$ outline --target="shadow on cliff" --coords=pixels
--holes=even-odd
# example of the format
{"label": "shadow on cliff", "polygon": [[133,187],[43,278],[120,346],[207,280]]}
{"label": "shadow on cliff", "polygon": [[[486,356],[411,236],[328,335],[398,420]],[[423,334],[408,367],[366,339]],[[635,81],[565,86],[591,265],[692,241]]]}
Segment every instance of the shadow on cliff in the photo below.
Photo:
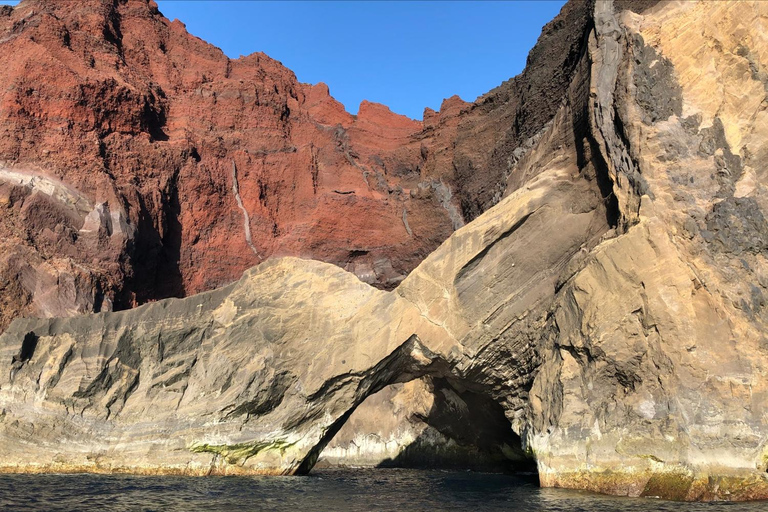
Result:
{"label": "shadow on cliff", "polygon": [[177,176],[174,176],[174,180],[171,182],[166,205],[164,212],[165,223],[162,240],[162,258],[158,264],[155,289],[161,292],[161,297],[185,297],[182,273],[180,268],[182,237],[182,226],[179,219],[181,211],[177,182]]}
{"label": "shadow on cliff", "polygon": [[428,427],[396,457],[382,461],[377,467],[469,470],[490,472],[519,473],[529,476],[538,483],[536,462],[523,451],[521,439],[514,431],[501,406],[487,395],[452,386],[445,378],[434,378],[432,382],[434,402],[428,414],[415,416]]}
{"label": "shadow on cliff", "polygon": [[176,174],[167,187],[163,201],[161,218],[157,220],[152,216],[144,198],[139,194],[140,217],[131,259],[133,274],[127,280],[115,309],[127,309],[139,304],[171,297],[185,297],[185,291],[180,264],[182,240],[182,226],[179,219],[181,210]]}

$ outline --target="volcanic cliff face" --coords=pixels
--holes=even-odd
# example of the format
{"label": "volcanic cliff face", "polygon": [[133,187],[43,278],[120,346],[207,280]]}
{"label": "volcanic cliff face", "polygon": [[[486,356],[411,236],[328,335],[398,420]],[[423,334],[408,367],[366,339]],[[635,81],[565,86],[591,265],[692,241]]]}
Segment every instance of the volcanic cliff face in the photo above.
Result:
{"label": "volcanic cliff face", "polygon": [[[324,85],[302,85],[289,70],[261,53],[231,61],[215,48],[188,34],[181,23],[163,18],[152,1],[62,1],[26,0],[14,9],[5,6],[0,13],[0,59],[5,87],[0,93],[0,193],[6,206],[0,221],[5,246],[0,268],[2,310],[0,328],[19,315],[58,316],[131,307],[151,300],[197,293],[236,280],[243,270],[273,255],[296,255],[334,263],[374,285],[390,290],[450,233],[498,201],[505,190],[511,163],[523,142],[550,120],[559,100],[556,95],[570,79],[580,47],[580,30],[588,15],[587,5],[568,5],[559,24],[545,28],[538,53],[558,58],[536,59],[525,73],[471,104],[452,97],[438,113],[427,110],[423,124],[394,114],[384,106],[363,102],[357,116],[348,115]],[[559,30],[562,23],[578,29]]]}
{"label": "volcanic cliff face", "polygon": [[[403,245],[380,247],[376,257],[389,262],[382,274],[368,252],[345,262],[328,256],[338,246],[315,239],[313,256],[336,264],[289,257],[267,259],[227,287],[181,299],[169,299],[122,312],[14,321],[0,340],[0,467],[6,471],[119,471],[190,474],[305,473],[324,451],[343,462],[407,459],[427,447],[457,459],[478,458],[519,468],[535,462],[542,485],[679,499],[747,499],[768,497],[768,379],[766,172],[767,8],[763,2],[571,2],[544,31],[524,73],[471,104],[449,99],[438,114],[428,112],[421,127],[367,104],[355,119],[345,114],[320,85],[310,89],[290,79],[260,91],[283,68],[261,56],[230,63],[197,100],[246,105],[235,71],[255,73],[245,83],[272,99],[294,86],[286,112],[230,118],[234,128],[210,129],[230,144],[258,133],[275,144],[260,162],[273,162],[272,175],[306,178],[293,164],[304,155],[317,172],[317,194],[264,195],[313,216],[344,203],[391,208],[387,229],[403,226]],[[213,142],[193,130],[182,145],[179,128],[222,113],[209,105],[196,113],[173,108],[173,86],[148,62],[113,66],[137,84],[133,68],[152,70],[153,81],[140,91],[163,90],[137,102],[139,117],[119,121],[108,108],[103,162],[125,161],[121,172],[108,168],[115,197],[133,197],[146,214],[94,199],[96,179],[75,182],[76,168],[54,175],[21,167],[25,150],[36,163],[62,158],[53,150],[44,158],[36,130],[19,130],[16,164],[6,166],[8,229],[57,218],[57,224],[28,236],[22,248],[74,282],[68,297],[65,278],[55,287],[30,288],[44,276],[32,264],[6,287],[9,304],[24,295],[35,304],[97,304],[83,284],[98,275],[102,295],[129,293],[139,268],[141,229],[155,226],[161,255],[180,232],[179,261],[230,236],[198,229],[199,241],[187,245],[185,226],[213,210],[186,201],[187,185],[204,175],[221,187],[216,197],[233,213],[210,219],[215,227],[228,221],[240,258],[260,252],[259,210],[247,195],[261,174],[246,172],[256,159],[247,145],[215,155]],[[152,5],[129,1],[58,14],[58,19],[109,20],[121,45],[105,46],[105,55],[139,54],[129,26],[149,23],[168,31],[161,54],[173,55],[174,42],[221,55],[152,13]],[[387,272],[406,272],[429,249],[414,220],[455,231],[391,292],[364,283],[394,284]],[[53,26],[55,21],[20,22],[26,16],[48,16],[40,3],[28,3],[7,13],[9,34]],[[203,259],[175,267],[188,293],[198,278],[225,271]],[[163,177],[164,162],[180,169],[154,203],[147,185]],[[274,256],[290,245],[291,235],[313,231],[297,220],[290,232],[270,238]],[[130,165],[148,155],[164,155],[153,172]],[[310,149],[276,150],[301,132]],[[336,178],[355,175],[367,188],[346,190]],[[242,127],[256,119],[269,119],[279,128]],[[108,259],[76,263],[98,247]],[[116,274],[92,270],[115,257]],[[413,164],[414,174],[391,171],[396,162]],[[273,108],[262,99],[248,103],[258,113]],[[55,96],[30,92],[26,105]],[[164,112],[155,122],[141,121],[147,111]],[[421,241],[410,260],[399,250]],[[110,97],[111,86],[95,96]],[[41,112],[57,112],[51,102]]]}
{"label": "volcanic cliff face", "polygon": [[18,314],[55,316],[125,307],[160,298],[197,293],[237,279],[245,269],[273,255],[292,254],[332,262],[356,273],[361,279],[389,289],[464,221],[439,170],[426,177],[421,171],[432,143],[430,138],[417,139],[423,124],[391,113],[385,106],[363,103],[357,116],[349,116],[323,85],[300,84],[289,70],[261,53],[231,61],[217,49],[189,35],[181,23],[165,20],[151,1],[59,1],[27,0],[15,8],[0,9],[0,61],[4,86],[0,94],[0,174],[4,210],[0,218],[4,248],[1,267],[3,309],[1,327]]}
{"label": "volcanic cliff face", "polygon": [[545,29],[524,73],[470,104],[455,97],[445,101],[439,113],[427,109],[422,123],[392,113],[384,106],[363,102],[356,117],[348,114],[323,85],[299,84],[291,71],[261,53],[231,61],[217,49],[188,34],[180,22],[164,19],[150,0],[26,0],[17,7],[0,9],[0,62],[5,86],[0,93],[0,192],[5,208],[0,220],[4,247],[0,261],[0,328],[19,315],[58,316],[131,307],[151,300],[189,295],[237,280],[245,269],[271,256],[294,255],[334,263],[379,288],[392,289],[452,232],[498,202],[509,187],[516,188],[525,180],[510,173],[534,136],[551,120],[576,67],[590,5],[573,2]]}

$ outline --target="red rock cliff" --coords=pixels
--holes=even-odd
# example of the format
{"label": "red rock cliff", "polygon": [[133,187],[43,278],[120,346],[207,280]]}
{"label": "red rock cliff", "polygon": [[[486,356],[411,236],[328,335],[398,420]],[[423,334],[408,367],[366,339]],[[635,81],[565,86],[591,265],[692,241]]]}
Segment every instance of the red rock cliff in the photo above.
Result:
{"label": "red rock cliff", "polygon": [[349,115],[323,84],[304,85],[280,63],[260,53],[234,60],[186,31],[182,23],[165,19],[151,0],[26,0],[15,8],[0,7],[0,202],[4,206],[0,218],[0,328],[17,315],[64,316],[88,311],[129,307],[155,299],[199,293],[235,279],[246,269],[273,255],[295,255],[334,263],[383,288],[392,288],[456,228],[497,202],[508,188],[510,161],[552,116],[560,97],[548,101],[546,91],[560,92],[571,75],[588,8],[572,3],[545,30],[524,74],[470,104],[455,97],[445,101],[440,113],[426,110],[424,124],[393,113],[383,106],[364,101],[357,116]]}

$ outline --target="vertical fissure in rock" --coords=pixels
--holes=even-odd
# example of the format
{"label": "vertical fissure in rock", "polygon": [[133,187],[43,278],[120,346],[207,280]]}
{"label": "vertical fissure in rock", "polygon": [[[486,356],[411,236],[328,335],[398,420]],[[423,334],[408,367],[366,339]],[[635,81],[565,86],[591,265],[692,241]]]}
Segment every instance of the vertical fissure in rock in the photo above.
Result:
{"label": "vertical fissure in rock", "polygon": [[407,209],[403,209],[402,217],[403,223],[408,236],[412,237],[413,233],[408,223],[407,216]]}
{"label": "vertical fissure in rock", "polygon": [[239,187],[237,175],[237,169],[236,164],[233,159],[232,164],[233,191],[237,204],[243,215],[244,227],[244,233],[246,242],[255,255],[260,259],[262,258],[252,242],[252,236],[250,226],[250,218],[239,193]]}

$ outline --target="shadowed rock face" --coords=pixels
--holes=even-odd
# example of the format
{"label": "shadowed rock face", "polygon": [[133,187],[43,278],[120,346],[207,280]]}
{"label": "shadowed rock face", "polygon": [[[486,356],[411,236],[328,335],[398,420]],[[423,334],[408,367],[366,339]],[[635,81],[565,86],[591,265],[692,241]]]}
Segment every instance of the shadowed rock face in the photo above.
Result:
{"label": "shadowed rock face", "polygon": [[[763,121],[768,48],[761,43],[768,14],[763,2],[648,3],[643,11],[600,0],[586,10],[573,3],[560,16],[579,14],[577,45],[551,117],[542,119],[526,137],[512,152],[497,203],[452,234],[392,291],[378,290],[335,265],[289,257],[268,259],[227,287],[183,299],[168,299],[123,312],[94,314],[70,319],[18,319],[0,338],[0,465],[4,471],[85,471],[204,474],[292,474],[310,471],[324,449],[342,461],[407,458],[417,450],[459,445],[450,455],[476,454],[517,467],[534,459],[542,485],[678,499],[751,499],[768,497],[767,335],[764,165],[768,135]],[[395,450],[374,442],[353,454],[345,423],[364,436],[391,437]],[[376,403],[399,407],[404,429],[379,420]],[[470,412],[476,407],[490,412],[484,419]],[[447,116],[442,129],[459,131]],[[101,218],[97,207],[89,225]]]}

